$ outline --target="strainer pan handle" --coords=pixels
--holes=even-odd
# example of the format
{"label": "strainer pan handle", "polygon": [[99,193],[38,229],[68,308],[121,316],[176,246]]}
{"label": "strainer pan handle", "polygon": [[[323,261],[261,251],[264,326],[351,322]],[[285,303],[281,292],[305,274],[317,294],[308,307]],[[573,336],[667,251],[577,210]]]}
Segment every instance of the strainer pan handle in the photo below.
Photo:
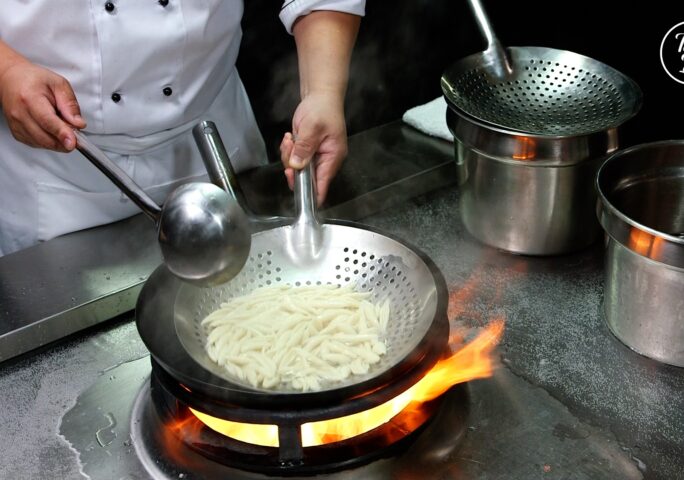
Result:
{"label": "strainer pan handle", "polygon": [[317,213],[315,184],[314,180],[315,176],[314,161],[312,160],[307,166],[302,169],[295,172],[295,183],[294,187],[296,219],[293,225],[293,230],[297,244],[305,248],[314,254],[317,253],[321,243],[321,233],[322,229]]}
{"label": "strainer pan handle", "polygon": [[487,43],[487,48],[483,55],[490,61],[495,70],[496,75],[502,77],[512,73],[512,68],[510,60],[494,31],[488,17],[480,0],[468,0],[469,5],[478,25],[480,31],[484,37]]}

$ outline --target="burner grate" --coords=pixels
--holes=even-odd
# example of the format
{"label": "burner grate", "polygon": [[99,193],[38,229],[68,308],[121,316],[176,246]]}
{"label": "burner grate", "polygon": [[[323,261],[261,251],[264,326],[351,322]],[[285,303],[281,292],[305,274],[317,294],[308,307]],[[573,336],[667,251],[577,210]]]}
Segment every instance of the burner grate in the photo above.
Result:
{"label": "burner grate", "polygon": [[[290,422],[281,420],[287,416],[281,412],[277,415],[264,415],[280,418],[279,429],[280,447],[267,447],[243,442],[220,434],[201,423],[190,411],[187,405],[174,394],[183,387],[169,389],[166,380],[171,379],[158,367],[153,365],[150,411],[159,423],[154,428],[156,441],[181,464],[196,454],[211,461],[213,470],[218,465],[241,470],[281,476],[310,475],[339,471],[367,464],[381,458],[395,457],[405,451],[430,425],[435,417],[443,411],[447,403],[454,423],[454,433],[463,429],[468,407],[466,385],[458,385],[433,401],[425,403],[421,412],[401,412],[389,422],[373,430],[352,438],[319,446],[302,447],[299,427],[303,422],[302,412],[292,412]],[[411,428],[417,414],[424,415],[419,427]],[[311,415],[320,416],[320,412],[313,411]]]}

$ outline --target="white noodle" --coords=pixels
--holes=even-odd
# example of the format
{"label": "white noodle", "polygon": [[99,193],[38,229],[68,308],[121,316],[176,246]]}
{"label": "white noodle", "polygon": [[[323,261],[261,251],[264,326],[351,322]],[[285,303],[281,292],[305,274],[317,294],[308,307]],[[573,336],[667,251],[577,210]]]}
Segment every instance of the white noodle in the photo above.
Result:
{"label": "white noodle", "polygon": [[207,334],[206,350],[210,358],[223,367],[228,374],[257,387],[270,388],[283,387],[306,391],[320,390],[322,382],[340,382],[354,374],[366,374],[372,365],[378,363],[387,350],[383,340],[389,319],[389,301],[376,305],[369,301],[370,293],[355,292],[350,286],[340,287],[329,285],[302,287],[280,285],[257,289],[251,293],[221,304],[220,308],[207,316],[202,322]]}

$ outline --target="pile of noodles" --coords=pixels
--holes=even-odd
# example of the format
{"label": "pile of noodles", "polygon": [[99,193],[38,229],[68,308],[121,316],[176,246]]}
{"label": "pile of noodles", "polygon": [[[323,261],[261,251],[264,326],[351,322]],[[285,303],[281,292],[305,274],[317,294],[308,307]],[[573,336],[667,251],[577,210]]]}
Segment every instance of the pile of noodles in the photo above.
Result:
{"label": "pile of noodles", "polygon": [[387,351],[383,340],[389,318],[389,301],[376,305],[369,301],[370,293],[355,292],[350,286],[323,285],[307,287],[292,287],[286,284],[258,289],[247,295],[235,298],[223,304],[201,322],[208,335],[205,347],[210,358],[224,368],[228,374],[255,387],[315,391],[321,389],[321,385],[344,380],[353,374],[365,374]]}

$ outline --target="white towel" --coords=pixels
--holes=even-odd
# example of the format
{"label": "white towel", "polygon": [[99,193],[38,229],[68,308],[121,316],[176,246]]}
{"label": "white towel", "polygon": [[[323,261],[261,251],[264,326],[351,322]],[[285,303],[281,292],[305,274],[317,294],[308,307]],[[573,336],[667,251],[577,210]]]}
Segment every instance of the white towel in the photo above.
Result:
{"label": "white towel", "polygon": [[425,104],[411,108],[405,112],[402,118],[404,122],[429,135],[453,142],[453,136],[449,130],[446,121],[446,111],[447,105],[444,98],[441,96]]}

